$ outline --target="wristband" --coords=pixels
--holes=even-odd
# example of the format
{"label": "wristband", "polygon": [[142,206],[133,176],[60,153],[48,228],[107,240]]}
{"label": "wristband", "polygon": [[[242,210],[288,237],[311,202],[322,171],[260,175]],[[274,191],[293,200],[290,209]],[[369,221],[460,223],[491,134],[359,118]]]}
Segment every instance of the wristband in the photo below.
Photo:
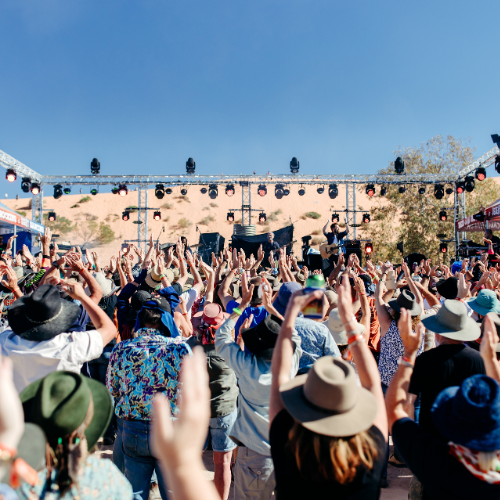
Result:
{"label": "wristband", "polygon": [[422,274],[422,278],[425,279],[430,279],[430,276],[428,275]]}
{"label": "wristband", "polygon": [[59,266],[58,261],[54,261],[53,263],[52,261],[52,266],[56,268],[56,269],[60,269],[60,264]]}
{"label": "wristband", "polygon": [[348,344],[349,346],[359,341],[364,339],[364,337],[362,333],[352,332],[348,332],[350,333],[354,333],[356,334],[348,338]]}
{"label": "wristband", "polygon": [[235,307],[237,308],[233,308],[233,313],[235,313],[240,316],[241,316],[242,312],[239,308]]}
{"label": "wristband", "polygon": [[414,368],[414,364],[411,360],[411,359],[405,356],[403,356],[398,359],[398,365],[399,365],[410,368]]}
{"label": "wristband", "polygon": [[50,259],[50,256],[43,254],[42,253],[42,258],[47,259],[51,260]]}
{"label": "wristband", "polygon": [[80,270],[78,274],[80,275],[85,271],[87,270],[84,268],[81,270]]}
{"label": "wristband", "polygon": [[364,295],[362,296],[366,295],[366,293],[360,292],[357,293],[360,295]]}

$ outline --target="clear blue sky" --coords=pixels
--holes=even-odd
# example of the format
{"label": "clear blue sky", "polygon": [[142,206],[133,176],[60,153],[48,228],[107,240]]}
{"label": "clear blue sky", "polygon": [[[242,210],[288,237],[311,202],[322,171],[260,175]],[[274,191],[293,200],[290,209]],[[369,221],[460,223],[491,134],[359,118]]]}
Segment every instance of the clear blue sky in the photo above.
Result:
{"label": "clear blue sky", "polygon": [[[287,172],[291,156],[298,156],[302,171],[310,173],[369,173],[386,166],[395,147],[417,145],[437,134],[470,138],[478,156],[492,147],[490,133],[500,133],[498,114],[498,23],[500,19],[500,1],[464,1],[282,0],[181,0],[1,0],[0,5],[0,148],[43,174],[58,173],[88,174],[91,158],[100,158],[102,173],[182,173],[188,156],[194,157],[198,173]],[[0,195],[21,193],[19,184],[8,188],[2,173]]]}

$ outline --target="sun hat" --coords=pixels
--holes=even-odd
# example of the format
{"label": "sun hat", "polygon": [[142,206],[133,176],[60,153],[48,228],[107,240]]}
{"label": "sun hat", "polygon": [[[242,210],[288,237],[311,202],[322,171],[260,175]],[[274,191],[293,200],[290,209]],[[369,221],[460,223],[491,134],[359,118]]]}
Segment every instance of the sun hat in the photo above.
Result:
{"label": "sun hat", "polygon": [[281,326],[282,320],[273,315],[269,315],[262,321],[255,326],[250,328],[242,329],[241,333],[246,349],[256,356],[271,360],[273,350],[276,343]]}
{"label": "sun hat", "polygon": [[219,304],[211,303],[204,306],[202,311],[195,313],[192,317],[192,324],[194,329],[204,325],[208,325],[213,328],[218,329],[230,315],[224,312]]}
{"label": "sun hat", "polygon": [[378,411],[376,399],[370,391],[358,386],[355,370],[351,365],[340,359],[329,356],[324,356],[316,361],[307,374],[298,376],[279,388],[284,406],[293,418],[306,428],[321,435],[341,437],[352,436],[369,429],[372,425]]}
{"label": "sun hat", "polygon": [[284,315],[287,307],[288,302],[294,292],[302,290],[302,286],[298,283],[294,282],[287,282],[283,283],[279,289],[278,295],[274,301],[273,305],[278,312],[282,315]]}
{"label": "sun hat", "polygon": [[431,410],[432,419],[437,429],[449,440],[456,444],[464,446],[472,450],[486,452],[500,450],[500,386],[496,381],[485,375],[474,375],[464,380],[460,386],[449,387],[440,392],[436,398]]}
{"label": "sun hat", "polygon": [[477,339],[480,335],[480,326],[473,319],[468,317],[466,307],[462,302],[455,300],[445,300],[445,302],[435,315],[424,318],[422,322],[427,329],[432,332],[451,339],[461,341],[472,341]]}
{"label": "sun hat", "polygon": [[34,423],[40,426],[44,432],[51,447],[55,448],[58,443],[58,439],[67,437],[82,425],[86,419],[90,421],[84,431],[88,444],[88,450],[92,449],[109,425],[113,412],[113,403],[110,395],[105,385],[97,381],[72,372],[64,371],[56,371],[32,383],[21,392],[20,397],[23,407],[26,422]]}
{"label": "sun hat", "polygon": [[31,293],[19,298],[9,307],[7,315],[9,325],[14,333],[27,340],[40,341],[52,339],[59,334],[64,332],[74,324],[80,313],[80,307],[76,304],[70,301],[62,299],[58,288],[52,285],[45,284],[41,286]]}
{"label": "sun hat", "polygon": [[[347,333],[344,327],[341,319],[339,313],[338,309],[334,309],[330,311],[328,320],[324,321],[323,323],[329,330],[331,334],[337,345],[347,345],[348,341]],[[357,333],[364,333],[365,329],[364,325],[357,323]]]}
{"label": "sun hat", "polygon": [[161,285],[161,275],[157,272],[156,267],[155,265],[147,275],[144,281],[149,287],[155,289]]}
{"label": "sun hat", "polygon": [[420,305],[416,301],[416,297],[411,291],[403,289],[396,299],[391,300],[387,303],[394,311],[399,312],[401,308],[405,308],[410,312],[411,316],[417,316],[422,313],[422,309]]}
{"label": "sun hat", "polygon": [[99,273],[94,273],[94,277],[102,289],[103,293],[103,297],[108,297],[114,293],[117,289],[118,288],[114,283],[113,281],[105,277],[103,273],[101,272],[97,272]]}
{"label": "sun hat", "polygon": [[455,277],[451,277],[439,280],[436,285],[437,292],[446,299],[452,300],[457,298],[458,292],[458,279]]}
{"label": "sun hat", "polygon": [[482,289],[478,294],[475,299],[467,302],[468,305],[477,313],[483,316],[491,312],[500,313],[500,302],[497,297],[495,292],[487,289]]}

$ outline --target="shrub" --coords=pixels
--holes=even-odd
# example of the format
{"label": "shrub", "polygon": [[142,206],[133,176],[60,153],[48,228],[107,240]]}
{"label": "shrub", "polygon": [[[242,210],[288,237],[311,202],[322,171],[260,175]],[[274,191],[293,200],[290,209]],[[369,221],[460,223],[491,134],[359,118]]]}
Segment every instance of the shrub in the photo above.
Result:
{"label": "shrub", "polygon": [[321,214],[320,214],[316,212],[308,212],[304,215],[308,218],[317,219],[321,218]]}
{"label": "shrub", "polygon": [[266,233],[270,232],[270,226],[265,226],[261,231],[261,233]]}
{"label": "shrub", "polygon": [[104,245],[110,243],[115,240],[115,234],[111,227],[103,222],[101,222],[99,226],[98,233],[96,239],[99,244]]}
{"label": "shrub", "polygon": [[192,225],[192,223],[189,219],[185,218],[181,218],[178,222],[178,224],[177,224],[179,228],[186,228]]}
{"label": "shrub", "polygon": [[282,209],[279,209],[275,211],[274,214],[279,215],[282,213]]}
{"label": "shrub", "polygon": [[320,237],[319,237],[315,237],[311,239],[311,245],[319,245],[325,239]]}
{"label": "shrub", "polygon": [[208,205],[213,208],[217,208],[218,206],[216,203],[212,202]]}
{"label": "shrub", "polygon": [[278,219],[275,213],[273,212],[267,216],[267,219],[274,222],[275,221],[279,220]]}
{"label": "shrub", "polygon": [[211,209],[209,207],[205,207],[201,209],[204,211],[209,210]]}
{"label": "shrub", "polygon": [[301,220],[306,220],[307,218],[308,217],[304,214],[299,217]]}
{"label": "shrub", "polygon": [[78,204],[74,204],[76,205],[73,205],[69,208],[77,208],[81,206]]}
{"label": "shrub", "polygon": [[82,198],[81,198],[78,203],[84,203],[89,202],[93,199],[92,198],[91,196],[86,196]]}
{"label": "shrub", "polygon": [[170,220],[170,216],[168,216],[163,219],[164,222],[168,222]]}
{"label": "shrub", "polygon": [[161,207],[161,208],[166,209],[171,209],[173,208],[173,204],[169,203],[164,203]]}
{"label": "shrub", "polygon": [[210,223],[215,221],[216,219],[213,215],[209,215],[205,217],[199,222],[199,224],[208,226]]}
{"label": "shrub", "polygon": [[131,206],[127,207],[127,209],[130,213],[134,213],[138,211],[138,207],[136,206]]}
{"label": "shrub", "polygon": [[49,226],[54,233],[65,234],[71,232],[74,228],[72,222],[68,219],[62,216],[58,216],[54,222],[48,221],[48,214],[44,214],[43,219],[44,225]]}
{"label": "shrub", "polygon": [[311,234],[314,235],[318,235],[322,234],[322,230],[320,229],[319,229],[312,231]]}
{"label": "shrub", "polygon": [[87,221],[95,221],[99,218],[98,217],[90,213],[85,213],[82,215],[84,215]]}
{"label": "shrub", "polygon": [[24,217],[26,217],[27,213],[27,212],[21,210],[17,210],[17,214],[18,213]]}

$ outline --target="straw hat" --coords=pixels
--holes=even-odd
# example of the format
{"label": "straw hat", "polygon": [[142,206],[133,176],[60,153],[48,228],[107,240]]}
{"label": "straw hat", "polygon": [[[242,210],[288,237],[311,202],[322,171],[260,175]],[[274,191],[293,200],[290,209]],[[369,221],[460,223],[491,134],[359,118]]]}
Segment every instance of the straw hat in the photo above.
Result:
{"label": "straw hat", "polygon": [[[323,323],[329,330],[331,334],[337,345],[348,345],[348,338],[347,333],[343,325],[339,314],[338,309],[334,309],[330,311],[328,320],[324,321]],[[358,333],[364,333],[365,329],[364,325],[357,323],[358,327],[357,328]]]}

